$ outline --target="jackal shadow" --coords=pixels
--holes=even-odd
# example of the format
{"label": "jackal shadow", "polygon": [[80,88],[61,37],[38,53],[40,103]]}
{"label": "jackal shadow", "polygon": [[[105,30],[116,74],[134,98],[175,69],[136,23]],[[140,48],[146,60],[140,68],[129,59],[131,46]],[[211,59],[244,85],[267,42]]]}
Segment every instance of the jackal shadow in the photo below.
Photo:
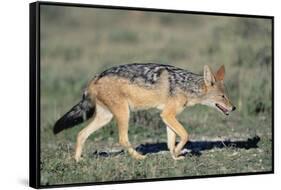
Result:
{"label": "jackal shadow", "polygon": [[[258,143],[260,140],[260,136],[256,136],[252,138],[248,138],[247,140],[231,141],[232,140],[215,141],[190,141],[185,145],[184,149],[188,150],[183,154],[186,155],[192,155],[199,156],[202,154],[201,151],[214,149],[215,148],[223,149],[224,148],[232,148],[245,149],[258,148]],[[141,153],[145,155],[147,154],[156,153],[163,151],[168,151],[168,148],[166,142],[161,142],[159,143],[154,143],[142,144],[136,147],[136,150]],[[94,155],[104,157],[119,155],[125,152],[121,150],[119,151],[110,152],[106,151],[97,152],[99,151],[94,152]]]}

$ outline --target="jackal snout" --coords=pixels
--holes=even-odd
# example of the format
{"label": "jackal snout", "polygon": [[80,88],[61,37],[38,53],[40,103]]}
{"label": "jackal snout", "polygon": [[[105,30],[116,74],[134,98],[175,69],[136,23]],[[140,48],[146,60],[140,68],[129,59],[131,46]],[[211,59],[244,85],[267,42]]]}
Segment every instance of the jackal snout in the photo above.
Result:
{"label": "jackal snout", "polygon": [[231,102],[226,95],[221,95],[221,96],[217,101],[213,101],[215,102],[215,107],[220,111],[227,115],[230,115],[228,114],[236,109],[236,108]]}

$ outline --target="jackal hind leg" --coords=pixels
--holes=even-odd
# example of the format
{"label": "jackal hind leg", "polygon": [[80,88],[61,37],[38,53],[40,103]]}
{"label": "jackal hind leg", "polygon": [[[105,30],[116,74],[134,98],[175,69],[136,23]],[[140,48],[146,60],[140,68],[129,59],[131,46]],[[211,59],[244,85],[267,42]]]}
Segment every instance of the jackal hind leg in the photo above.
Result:
{"label": "jackal hind leg", "polygon": [[[178,160],[185,158],[183,157],[185,156],[180,156],[181,151],[183,147],[184,147],[188,140],[188,134],[184,128],[177,120],[174,113],[168,113],[164,111],[163,111],[161,115],[162,118],[164,123],[169,127],[167,127],[168,141],[168,148],[169,148],[172,155],[173,159]],[[180,142],[175,147],[176,134],[179,135],[180,139]]]}
{"label": "jackal hind leg", "polygon": [[129,141],[128,135],[129,121],[129,109],[128,104],[124,101],[123,103],[119,102],[119,106],[115,105],[113,111],[114,109],[113,113],[117,122],[118,129],[119,133],[119,141],[120,145],[124,147],[127,150],[131,157],[132,157],[135,159],[142,160],[140,159],[145,159],[146,156],[139,153],[134,149]]}
{"label": "jackal hind leg", "polygon": [[96,113],[93,120],[82,130],[78,133],[77,138],[76,148],[75,151],[75,155],[74,157],[77,162],[81,159],[82,150],[85,142],[90,135],[110,122],[113,116],[111,112],[107,109],[102,107],[97,104],[96,109]]}

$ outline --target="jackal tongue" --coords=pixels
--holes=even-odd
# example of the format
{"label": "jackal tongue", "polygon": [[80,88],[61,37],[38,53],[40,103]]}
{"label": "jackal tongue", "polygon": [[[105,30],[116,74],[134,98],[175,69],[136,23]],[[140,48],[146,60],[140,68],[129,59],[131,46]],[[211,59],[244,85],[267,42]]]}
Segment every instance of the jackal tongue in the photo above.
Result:
{"label": "jackal tongue", "polygon": [[217,107],[225,113],[226,113],[229,111],[226,109],[222,106],[218,104],[216,104]]}

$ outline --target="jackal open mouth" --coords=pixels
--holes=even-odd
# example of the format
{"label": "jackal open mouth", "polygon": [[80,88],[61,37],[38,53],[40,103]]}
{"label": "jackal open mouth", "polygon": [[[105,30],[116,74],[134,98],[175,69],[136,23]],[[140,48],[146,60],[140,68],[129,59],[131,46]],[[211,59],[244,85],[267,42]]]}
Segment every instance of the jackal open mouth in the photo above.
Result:
{"label": "jackal open mouth", "polygon": [[216,103],[217,104],[215,104],[218,109],[219,107],[219,111],[220,109],[225,115],[229,115],[229,113],[227,109],[220,105]]}

